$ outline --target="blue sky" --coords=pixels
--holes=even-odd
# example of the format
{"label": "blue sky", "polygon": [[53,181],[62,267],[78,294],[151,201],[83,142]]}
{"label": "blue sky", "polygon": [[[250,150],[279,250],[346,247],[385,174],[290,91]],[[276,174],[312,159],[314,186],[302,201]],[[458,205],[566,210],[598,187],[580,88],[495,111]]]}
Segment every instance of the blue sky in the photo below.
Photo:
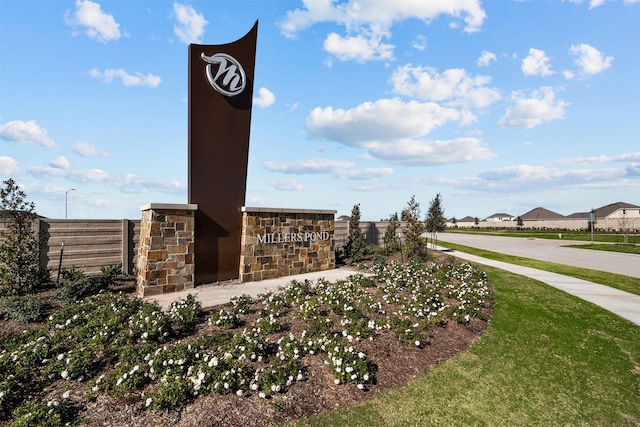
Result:
{"label": "blue sky", "polygon": [[139,218],[144,203],[187,203],[187,44],[225,44],[240,38],[259,20],[246,206],[337,210],[343,216],[359,202],[363,220],[379,220],[403,209],[414,194],[424,214],[435,195],[441,194],[446,217],[487,216],[499,212],[518,215],[540,206],[566,215],[620,201],[640,204],[640,0],[426,1],[391,0],[305,1],[48,1],[0,0],[0,179],[14,178],[45,217],[64,218],[66,193],[69,218]]}

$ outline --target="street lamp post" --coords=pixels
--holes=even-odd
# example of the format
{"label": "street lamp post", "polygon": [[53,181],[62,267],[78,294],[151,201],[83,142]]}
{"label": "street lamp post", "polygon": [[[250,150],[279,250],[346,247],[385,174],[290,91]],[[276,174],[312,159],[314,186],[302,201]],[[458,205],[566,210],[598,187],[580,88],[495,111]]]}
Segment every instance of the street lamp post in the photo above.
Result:
{"label": "street lamp post", "polygon": [[75,189],[73,188],[66,190],[65,195],[65,219],[67,219],[67,197],[69,192],[71,191],[75,191]]}

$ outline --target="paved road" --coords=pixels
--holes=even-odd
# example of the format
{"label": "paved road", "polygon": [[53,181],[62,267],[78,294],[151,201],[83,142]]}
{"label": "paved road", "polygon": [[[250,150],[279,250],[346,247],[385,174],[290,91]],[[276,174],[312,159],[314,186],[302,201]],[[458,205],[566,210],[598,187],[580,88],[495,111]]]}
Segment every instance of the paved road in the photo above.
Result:
{"label": "paved road", "polygon": [[640,255],[562,247],[563,245],[576,244],[585,244],[585,242],[580,242],[564,240],[536,239],[455,233],[439,233],[438,238],[439,242],[449,242],[506,254],[563,264],[640,278]]}

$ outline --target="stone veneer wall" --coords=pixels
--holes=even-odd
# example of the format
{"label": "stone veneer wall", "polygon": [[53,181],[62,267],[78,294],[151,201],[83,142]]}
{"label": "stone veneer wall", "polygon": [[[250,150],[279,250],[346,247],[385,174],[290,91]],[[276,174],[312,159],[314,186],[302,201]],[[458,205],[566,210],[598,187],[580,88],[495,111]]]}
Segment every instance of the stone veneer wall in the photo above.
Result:
{"label": "stone veneer wall", "polygon": [[197,205],[189,204],[149,204],[142,207],[142,216],[139,249],[137,260],[137,293],[142,296],[147,296],[180,291],[194,287],[194,251],[195,229],[194,214],[197,209]]}
{"label": "stone veneer wall", "polygon": [[254,281],[335,268],[335,246],[334,242],[335,222],[334,218],[336,211],[330,210],[316,210],[261,208],[242,207],[242,243],[240,259],[240,278],[241,282]]}

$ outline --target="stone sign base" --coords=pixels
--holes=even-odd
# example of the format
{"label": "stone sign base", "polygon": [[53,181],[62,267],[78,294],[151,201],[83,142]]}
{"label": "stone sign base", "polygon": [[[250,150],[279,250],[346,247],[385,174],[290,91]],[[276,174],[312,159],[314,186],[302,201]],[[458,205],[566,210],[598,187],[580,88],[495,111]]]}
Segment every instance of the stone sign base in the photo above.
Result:
{"label": "stone sign base", "polygon": [[335,248],[334,239],[336,210],[313,210],[242,207],[242,240],[239,277],[242,282],[254,281],[324,270],[335,268]]}
{"label": "stone sign base", "polygon": [[194,287],[194,244],[195,232],[194,214],[198,206],[194,204],[158,204],[152,203],[142,207],[142,215],[139,250],[136,264],[137,268],[137,293],[142,296],[147,296],[180,291]]}

